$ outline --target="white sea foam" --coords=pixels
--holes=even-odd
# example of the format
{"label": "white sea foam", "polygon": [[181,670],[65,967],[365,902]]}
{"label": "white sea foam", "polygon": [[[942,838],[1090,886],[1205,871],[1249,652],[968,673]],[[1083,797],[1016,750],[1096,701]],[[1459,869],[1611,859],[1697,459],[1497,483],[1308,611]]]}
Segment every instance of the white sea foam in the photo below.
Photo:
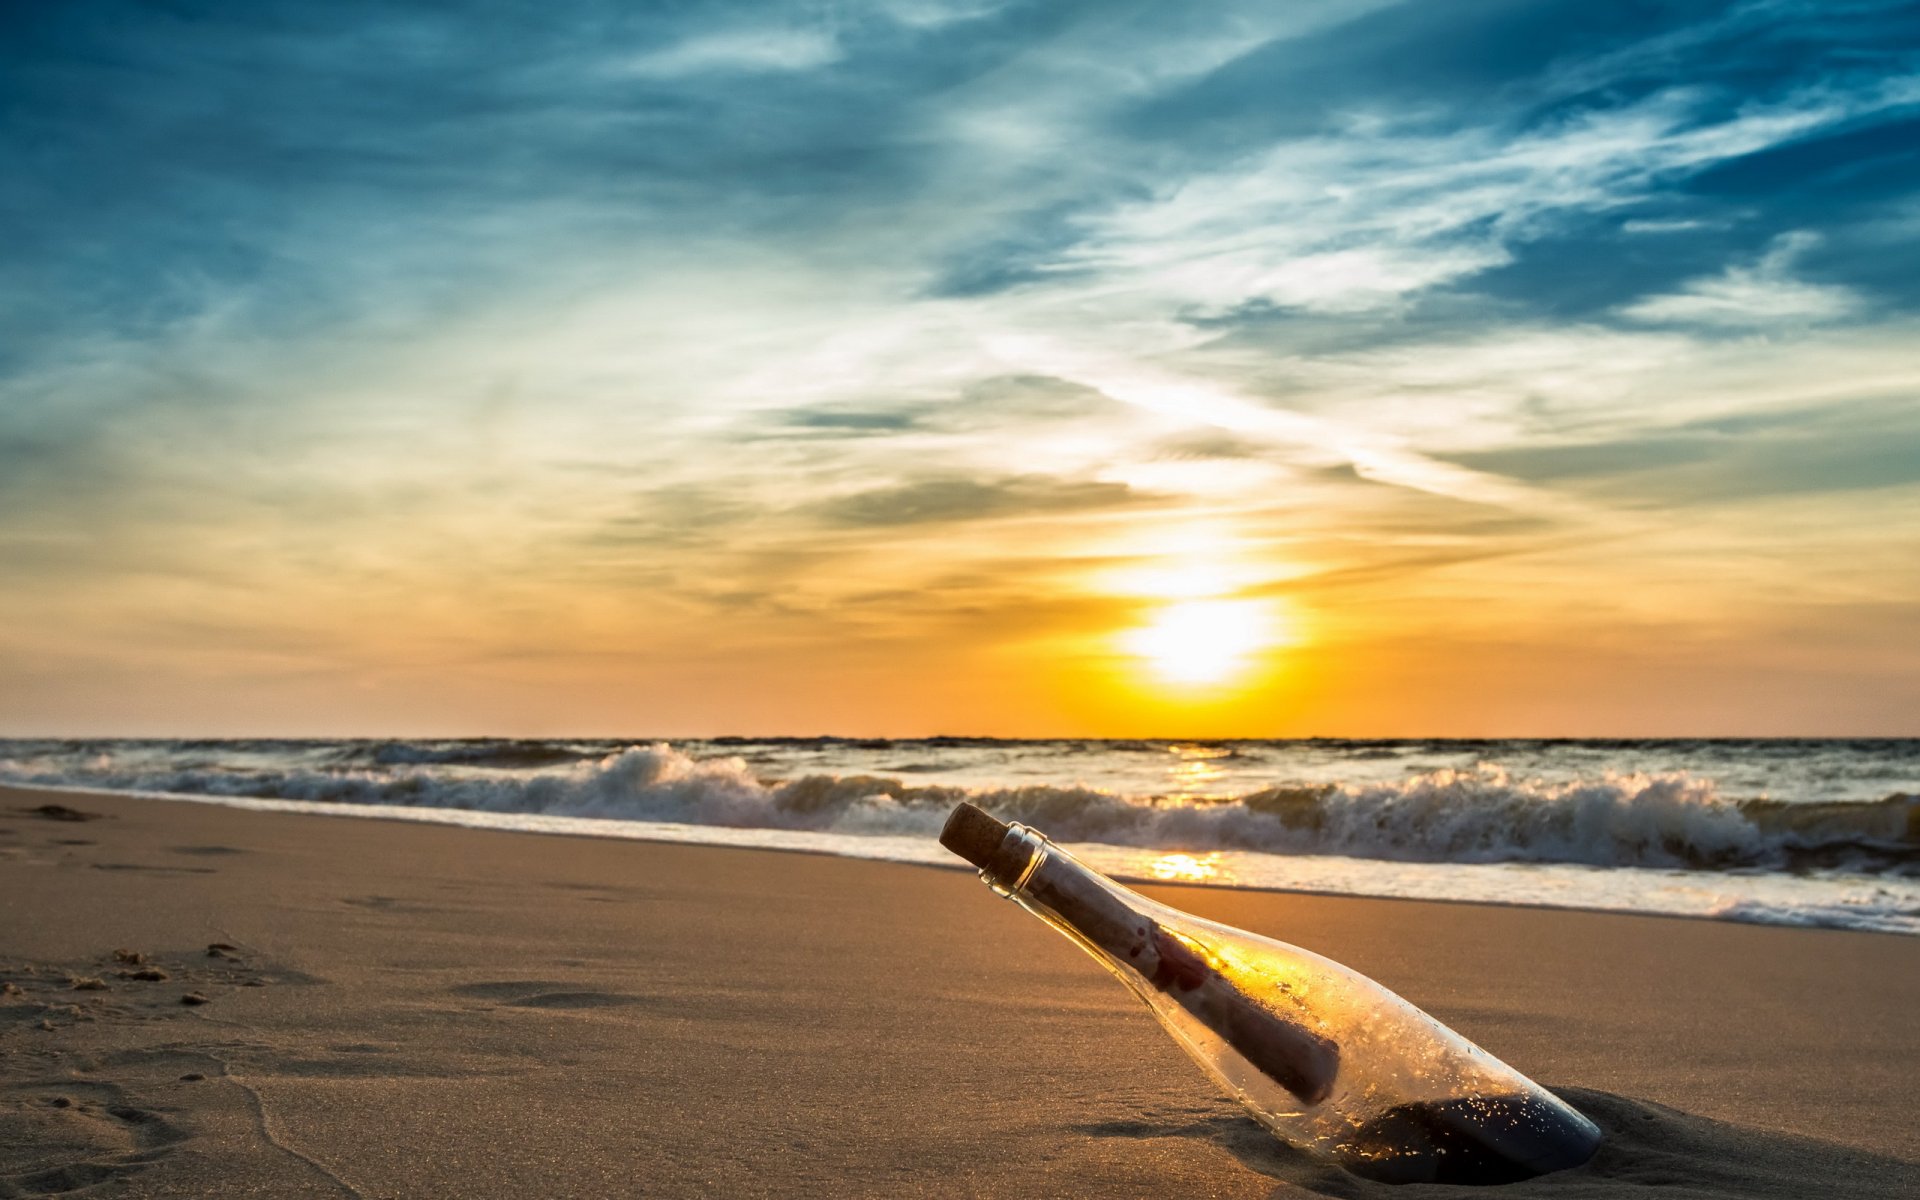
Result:
{"label": "white sea foam", "polygon": [[[946,862],[933,838],[953,804],[963,798],[1085,849],[1095,862],[1137,877],[1194,878],[1221,885],[1569,906],[1920,933],[1920,801],[1910,795],[1806,803],[1724,796],[1715,780],[1692,773],[1587,769],[1554,779],[1522,777],[1495,763],[1319,781],[1217,794],[1141,794],[1062,781],[1056,771],[1073,753],[1049,753],[1050,779],[1009,781],[1034,772],[995,747],[963,782],[905,783],[898,774],[807,772],[776,776],[739,754],[691,754],[660,743],[356,743],[21,745],[0,762],[0,780],[151,793],[272,807],[570,833],[796,849],[915,862]],[[1204,859],[1205,872],[1164,871],[1169,856]],[[866,749],[806,754],[845,763],[881,753]],[[1359,747],[1348,763],[1378,760],[1378,748]],[[1078,753],[1156,753],[1129,745]]]}
{"label": "white sea foam", "polygon": [[1901,795],[1870,803],[1791,807],[1724,798],[1712,781],[1681,774],[1612,773],[1560,783],[1517,779],[1498,766],[1430,771],[1401,781],[1270,788],[1228,797],[1140,797],[1072,784],[1040,783],[993,787],[906,783],[890,776],[813,774],[766,782],[739,756],[696,758],[660,743],[536,772],[447,774],[414,766],[293,770],[171,769],[35,773],[0,763],[0,775],[25,782],[64,783],[186,794],[255,797],[870,835],[936,833],[950,806],[963,798],[1067,840],[1150,848],[1334,854],[1387,860],[1459,863],[1526,862],[1709,869],[1782,869],[1810,856],[1853,857],[1864,867],[1914,864],[1913,822],[1920,800]]}

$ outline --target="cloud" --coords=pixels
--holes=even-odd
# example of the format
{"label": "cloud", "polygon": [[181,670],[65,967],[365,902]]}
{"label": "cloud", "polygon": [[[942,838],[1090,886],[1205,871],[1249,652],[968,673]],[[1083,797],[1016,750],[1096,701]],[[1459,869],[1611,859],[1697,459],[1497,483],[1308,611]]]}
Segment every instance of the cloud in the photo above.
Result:
{"label": "cloud", "polygon": [[1124,484],[1064,481],[1050,478],[1018,477],[994,480],[956,477],[924,479],[897,486],[856,492],[817,505],[811,513],[831,524],[852,527],[887,527],[997,519],[1108,508],[1136,502],[1139,498]]}
{"label": "cloud", "polygon": [[1747,413],[1675,424],[1629,436],[1602,440],[1501,448],[1457,456],[1463,464],[1538,483],[1567,485],[1625,507],[1660,507],[1894,489],[1920,484],[1920,421],[1903,400],[1859,399],[1815,406]]}
{"label": "cloud", "polygon": [[626,68],[635,75],[661,79],[673,79],[705,73],[808,72],[840,61],[844,52],[834,36],[822,29],[748,29],[705,33],[630,60]]}
{"label": "cloud", "polygon": [[919,30],[936,30],[952,24],[983,19],[999,13],[1008,7],[1008,0],[882,0],[876,7],[890,19],[908,27]]}
{"label": "cloud", "polygon": [[1090,353],[1042,339],[1006,334],[992,343],[996,353],[1007,362],[1082,384],[1123,403],[1179,419],[1192,425],[1260,439],[1313,463],[1349,465],[1367,479],[1479,503],[1551,506],[1551,501],[1511,484],[1423,456],[1378,433],[1258,401],[1220,384],[1134,362],[1119,356]]}
{"label": "cloud", "polygon": [[768,436],[872,437],[898,433],[916,426],[916,417],[909,412],[877,410],[797,409],[777,414]]}
{"label": "cloud", "polygon": [[1430,116],[1365,116],[1315,136],[1288,140],[1248,164],[1185,178],[1152,199],[1118,205],[1082,220],[1085,236],[1056,259],[1060,268],[1113,277],[1208,314],[1256,303],[1334,312],[1392,307],[1415,293],[1465,279],[1511,260],[1527,244],[1571,216],[1625,208],[1692,174],[1843,122],[1912,105],[1920,91],[1903,80],[1851,93],[1811,86],[1716,119],[1714,96],[1674,87],[1617,108],[1576,111],[1530,131],[1507,128],[1497,119],[1435,129]]}
{"label": "cloud", "polygon": [[1620,314],[1631,320],[1656,324],[1670,323],[1721,326],[1762,326],[1782,323],[1830,321],[1842,318],[1861,307],[1861,297],[1846,287],[1808,283],[1792,276],[1796,261],[1819,241],[1818,235],[1802,231],[1782,235],[1756,263],[1748,267],[1730,267],[1717,277],[1693,281],[1675,293],[1645,298],[1623,308]]}

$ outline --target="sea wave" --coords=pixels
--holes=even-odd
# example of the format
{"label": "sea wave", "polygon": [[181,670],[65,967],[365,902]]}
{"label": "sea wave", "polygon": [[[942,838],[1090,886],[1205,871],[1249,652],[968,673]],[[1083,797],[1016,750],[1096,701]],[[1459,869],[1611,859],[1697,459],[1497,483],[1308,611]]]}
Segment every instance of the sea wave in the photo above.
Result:
{"label": "sea wave", "polygon": [[[858,835],[933,835],[954,803],[969,799],[1005,819],[1029,823],[1058,840],[1175,851],[1247,851],[1430,863],[1549,863],[1723,871],[1800,871],[1830,869],[1905,877],[1920,877],[1920,797],[1899,793],[1876,801],[1807,803],[1725,797],[1711,781],[1686,774],[1610,773],[1561,783],[1516,777],[1497,766],[1436,770],[1395,781],[1278,786],[1220,798],[1153,797],[1061,784],[982,787],[908,783],[892,776],[812,774],[781,780],[762,779],[741,757],[695,757],[664,744],[631,746],[581,760],[576,746],[535,743],[421,747],[384,742],[370,745],[358,763],[295,769],[121,767],[108,755],[46,771],[44,762],[0,761],[0,779],[16,782],[217,796],[448,809]],[[450,772],[447,765],[522,769]]]}
{"label": "sea wave", "polygon": [[507,770],[548,767],[603,757],[606,751],[571,743],[498,739],[474,739],[423,743],[400,741],[349,744],[338,753],[341,761],[352,764],[362,763],[378,766],[453,765]]}

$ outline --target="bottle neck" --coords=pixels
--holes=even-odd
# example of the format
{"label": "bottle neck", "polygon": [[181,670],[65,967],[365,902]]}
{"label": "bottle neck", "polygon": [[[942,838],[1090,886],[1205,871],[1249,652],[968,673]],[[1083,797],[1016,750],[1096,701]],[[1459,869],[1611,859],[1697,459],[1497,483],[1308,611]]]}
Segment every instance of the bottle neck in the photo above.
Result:
{"label": "bottle neck", "polygon": [[980,877],[993,890],[1004,898],[1015,899],[1031,884],[1035,876],[1053,856],[1053,844],[1043,835],[1019,823],[1011,823],[999,846],[980,867]]}
{"label": "bottle neck", "polygon": [[982,865],[981,878],[998,894],[1013,901],[1063,930],[1095,952],[1136,971],[1149,969],[1156,960],[1155,945],[1159,924],[1147,911],[1151,903],[1074,858],[1038,832],[1016,823],[1010,825],[1000,844]]}
{"label": "bottle neck", "polygon": [[1207,946],[1181,932],[1179,918],[1081,863],[1033,830],[1014,823],[981,864],[981,878],[998,893],[1059,928],[1106,964],[1152,1006],[1173,1004],[1240,1055],[1246,1062],[1306,1104],[1318,1104],[1331,1094],[1339,1068],[1339,1047],[1317,1031],[1245,993],[1237,982],[1227,977]]}

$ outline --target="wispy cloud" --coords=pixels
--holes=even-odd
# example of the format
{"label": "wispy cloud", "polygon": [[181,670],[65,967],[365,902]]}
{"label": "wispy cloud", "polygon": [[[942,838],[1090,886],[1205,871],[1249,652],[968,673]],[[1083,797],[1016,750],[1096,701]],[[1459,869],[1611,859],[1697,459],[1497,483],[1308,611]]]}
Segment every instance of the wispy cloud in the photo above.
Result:
{"label": "wispy cloud", "polygon": [[837,62],[844,52],[836,39],[825,29],[745,29],[706,33],[627,60],[627,69],[637,75],[666,79],[711,72],[728,73],[785,72],[813,70]]}
{"label": "wispy cloud", "polygon": [[1861,308],[1861,298],[1848,287],[1810,283],[1793,276],[1795,262],[1820,240],[1816,234],[1797,232],[1780,236],[1762,257],[1750,266],[1730,267],[1718,276],[1691,281],[1674,293],[1644,298],[1625,307],[1621,313],[1630,319],[1643,322],[1738,326],[1765,326],[1788,322],[1835,321]]}
{"label": "wispy cloud", "polygon": [[817,512],[831,524],[850,526],[898,526],[1026,516],[1121,505],[1137,498],[1126,485],[1088,481],[1076,483],[1047,478],[985,479],[963,477],[922,479],[902,486],[859,491],[823,502]]}
{"label": "wispy cloud", "polygon": [[1580,112],[1538,128],[1515,132],[1504,120],[1435,129],[1431,118],[1356,117],[1320,136],[1284,143],[1249,165],[1181,180],[1157,197],[1086,218],[1086,236],[1058,257],[1058,268],[1092,271],[1205,313],[1223,313],[1253,303],[1339,312],[1399,305],[1418,293],[1510,261],[1524,243],[1547,234],[1556,221],[1627,209],[1686,176],[1860,117],[1910,107],[1920,92],[1903,80],[1855,94],[1814,88],[1712,119],[1719,97],[1680,87],[1619,108]]}

